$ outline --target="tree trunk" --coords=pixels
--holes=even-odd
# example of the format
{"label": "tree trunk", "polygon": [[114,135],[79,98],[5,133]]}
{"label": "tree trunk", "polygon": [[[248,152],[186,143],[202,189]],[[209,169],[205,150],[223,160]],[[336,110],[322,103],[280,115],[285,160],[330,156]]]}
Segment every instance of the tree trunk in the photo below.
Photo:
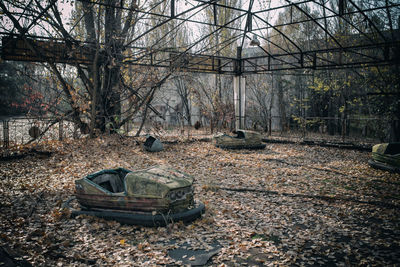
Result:
{"label": "tree trunk", "polygon": [[277,76],[276,82],[277,90],[278,101],[280,120],[280,124],[281,132],[283,132],[285,130],[286,126],[286,112],[284,100],[284,92],[282,82],[282,78],[281,76]]}

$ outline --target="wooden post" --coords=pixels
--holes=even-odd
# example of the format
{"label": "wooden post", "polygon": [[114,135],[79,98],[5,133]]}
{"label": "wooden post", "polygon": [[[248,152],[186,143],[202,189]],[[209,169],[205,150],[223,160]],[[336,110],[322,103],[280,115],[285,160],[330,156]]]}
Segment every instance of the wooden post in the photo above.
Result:
{"label": "wooden post", "polygon": [[269,130],[269,136],[273,135],[272,134],[272,116],[270,112],[269,121],[269,127],[268,132]]}
{"label": "wooden post", "polygon": [[6,148],[10,147],[9,146],[9,127],[8,120],[3,120],[3,146]]}
{"label": "wooden post", "polygon": [[344,115],[342,119],[342,134],[341,132],[342,136],[342,142],[344,142],[346,138],[347,126],[346,128],[347,124],[347,115]]}
{"label": "wooden post", "polygon": [[[110,130],[111,124],[108,122],[110,122],[108,117],[106,117],[105,120],[106,133],[109,137],[111,133],[111,128]],[[146,108],[147,110],[147,105]]]}
{"label": "wooden post", "polygon": [[59,123],[59,141],[62,141],[63,139],[63,134],[64,136],[63,129],[63,120],[60,120]]}
{"label": "wooden post", "polygon": [[124,124],[125,131],[125,135],[129,135],[128,134],[130,130],[129,123],[130,123],[129,120]]}

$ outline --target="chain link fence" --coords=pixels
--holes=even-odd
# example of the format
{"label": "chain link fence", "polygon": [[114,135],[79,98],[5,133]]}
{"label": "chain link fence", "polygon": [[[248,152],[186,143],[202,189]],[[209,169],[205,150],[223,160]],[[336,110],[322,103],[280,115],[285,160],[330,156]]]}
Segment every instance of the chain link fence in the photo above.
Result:
{"label": "chain link fence", "polygon": [[[248,119],[246,124],[248,129],[259,131],[266,138],[289,138],[293,140],[304,140],[325,141],[371,143],[376,143],[385,141],[388,136],[388,129],[389,121],[381,118],[361,117],[348,117],[344,118],[330,117],[309,117],[303,118],[274,116],[267,118],[256,118]],[[47,118],[31,117],[13,117],[11,118],[0,118],[0,147],[7,147],[12,146],[45,140],[52,140],[75,139],[85,136],[73,122],[46,117]],[[222,126],[210,127],[210,121],[205,119],[195,118],[199,127],[194,127],[196,123],[191,126],[184,119],[168,118],[161,120],[160,118],[150,117],[142,124],[142,117],[137,117],[126,124],[118,130],[118,134],[126,136],[135,136],[141,128],[140,135],[153,135],[159,137],[173,136],[188,137],[203,137],[209,136],[219,131],[229,132],[233,127],[222,128]],[[106,132],[110,135],[110,130]]]}
{"label": "chain link fence", "polygon": [[[83,134],[77,125],[70,121],[47,117],[11,117],[7,118],[0,118],[0,147],[11,147],[23,144],[48,140],[53,140],[76,139],[88,136],[88,134]],[[185,137],[200,136],[207,136],[212,133],[209,127],[205,127],[201,124],[195,128],[195,122],[191,127],[183,118],[167,117],[165,121],[156,117],[148,116],[142,126],[142,117],[139,116],[131,120],[115,132],[124,136],[134,136],[140,131],[140,136],[149,135],[153,135],[158,137],[167,136],[180,136]],[[111,134],[111,124],[106,121],[106,134]],[[196,119],[197,117],[192,118]]]}
{"label": "chain link fence", "polygon": [[348,116],[343,118],[337,117],[294,117],[296,116],[286,117],[273,116],[268,118],[257,118],[247,123],[247,127],[255,130],[264,131],[267,135],[272,137],[287,138],[298,140],[330,141],[339,142],[375,143],[383,142],[389,138],[390,120],[373,117],[352,117]]}
{"label": "chain link fence", "polygon": [[78,138],[81,136],[80,131],[72,122],[54,118],[42,117],[13,117],[9,118],[0,118],[0,144],[2,147],[6,147],[30,143],[34,141],[49,140],[62,140],[66,138]]}

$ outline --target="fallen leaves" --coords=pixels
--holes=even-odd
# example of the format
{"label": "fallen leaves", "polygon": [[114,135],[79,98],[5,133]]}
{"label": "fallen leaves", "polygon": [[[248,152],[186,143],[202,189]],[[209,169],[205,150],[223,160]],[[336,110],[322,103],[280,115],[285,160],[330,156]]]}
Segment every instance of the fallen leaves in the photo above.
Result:
{"label": "fallen leaves", "polygon": [[[370,153],[355,151],[284,144],[268,144],[265,150],[224,150],[216,148],[210,143],[201,142],[165,144],[165,150],[158,153],[148,153],[136,144],[136,139],[113,137],[105,137],[92,140],[77,140],[60,143],[54,142],[46,147],[53,155],[47,159],[32,156],[2,163],[0,170],[0,245],[8,244],[35,265],[67,266],[86,265],[128,265],[132,266],[181,264],[168,256],[168,251],[179,248],[212,250],[212,243],[218,242],[221,248],[210,264],[214,266],[251,265],[271,265],[310,264],[358,265],[364,262],[373,265],[393,265],[399,257],[400,223],[399,210],[392,207],[400,205],[399,175],[371,169],[366,163]],[[88,216],[82,216],[72,219],[60,205],[74,193],[74,180],[101,169],[120,167],[131,169],[138,169],[161,163],[168,164],[195,177],[195,197],[206,204],[206,212],[203,217],[189,225],[177,224],[162,228],[148,228],[125,225]],[[187,256],[186,260],[193,261],[192,256]]]}

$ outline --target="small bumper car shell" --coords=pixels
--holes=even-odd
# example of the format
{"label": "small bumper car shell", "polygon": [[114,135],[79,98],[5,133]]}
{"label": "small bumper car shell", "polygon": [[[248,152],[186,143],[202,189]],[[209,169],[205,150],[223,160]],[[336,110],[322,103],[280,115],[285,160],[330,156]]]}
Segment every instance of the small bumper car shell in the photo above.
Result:
{"label": "small bumper car shell", "polygon": [[72,209],[70,203],[73,199],[67,200],[66,207],[71,209],[72,215],[88,214],[107,219],[113,219],[128,224],[136,224],[148,226],[160,226],[172,221],[180,220],[186,222],[193,220],[201,216],[204,211],[204,204],[194,201],[193,190],[193,177],[184,173],[166,166],[155,166],[144,170],[132,171],[120,168],[104,170],[89,175],[81,179],[75,181],[76,189],[75,197],[79,205],[80,209]]}
{"label": "small bumper car shell", "polygon": [[372,149],[372,157],[368,162],[371,167],[378,169],[386,170],[387,171],[400,173],[400,141],[395,143],[386,143],[374,145]]}
{"label": "small bumper car shell", "polygon": [[216,147],[227,149],[264,149],[266,146],[266,144],[262,143],[262,138],[260,133],[252,131],[244,130],[236,130],[236,136],[232,136],[224,134],[220,135],[214,137]]}

